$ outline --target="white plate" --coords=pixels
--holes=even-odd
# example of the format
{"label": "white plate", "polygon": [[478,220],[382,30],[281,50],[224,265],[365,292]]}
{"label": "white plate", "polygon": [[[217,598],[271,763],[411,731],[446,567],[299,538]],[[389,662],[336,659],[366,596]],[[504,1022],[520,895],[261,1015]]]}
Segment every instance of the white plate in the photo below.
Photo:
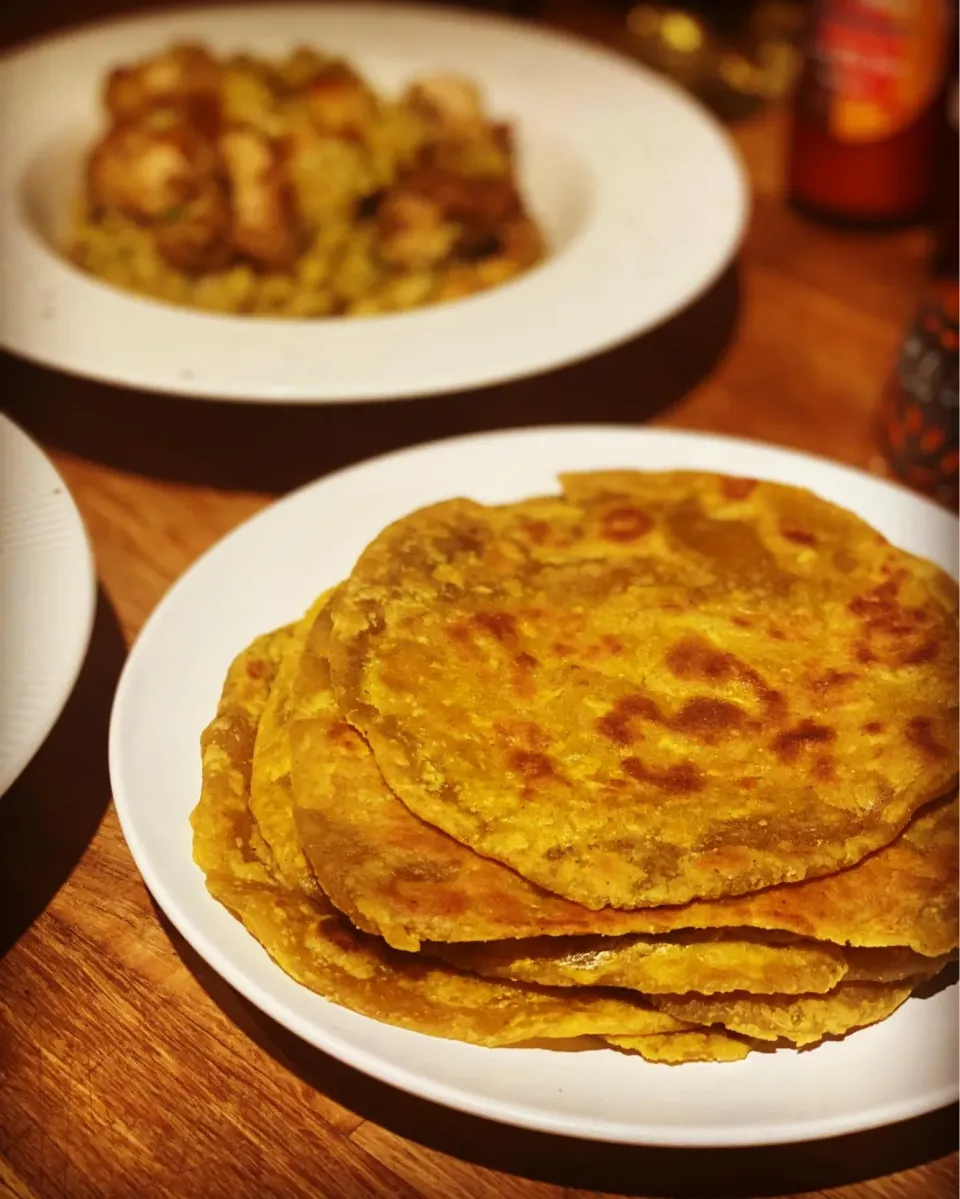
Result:
{"label": "white plate", "polygon": [[37,444],[0,412],[0,796],[10,787],[45,739],[72,690],[89,642],[95,609],[96,579],[89,545],[79,513],[61,477]]}
{"label": "white plate", "polygon": [[130,657],[116,696],[110,739],[110,771],[122,828],[148,887],[181,933],[218,972],[266,1013],[314,1045],[390,1084],[450,1106],[521,1126],[603,1140],[681,1146],[729,1146],[800,1140],[843,1133],[917,1115],[956,1098],[957,1027],[954,987],[928,1000],[912,999],[889,1021],[811,1052],[752,1056],[741,1063],[664,1068],[606,1049],[569,1054],[540,1049],[483,1049],[396,1029],[337,1007],[289,980],[237,921],[207,894],[200,871],[192,864],[188,816],[200,791],[198,736],[213,714],[229,661],[257,634],[299,616],[316,594],[346,576],[359,552],[388,522],[421,505],[462,494],[493,503],[556,490],[557,471],[606,467],[703,468],[801,484],[862,514],[893,541],[956,571],[957,524],[950,516],[906,491],[825,461],[752,443],[682,433],[591,427],[488,434],[442,442],[383,457],[323,479],[267,509],[219,543],[182,578],[152,615]]}
{"label": "white plate", "polygon": [[[49,39],[0,59],[0,344],[20,355],[69,372],[156,391],[264,402],[361,401],[456,391],[530,375],[610,348],[665,319],[706,288],[728,262],[739,240],[747,209],[744,178],[729,140],[712,118],[668,82],[626,60],[561,35],[516,22],[443,10],[331,4],[181,11],[124,20]],[[99,126],[98,98],[104,73],[115,63],[155,52],[174,38],[200,39],[219,51],[252,50],[271,57],[304,42],[344,54],[386,90],[399,89],[416,74],[446,68],[482,81],[494,112],[517,122],[523,185],[555,248],[550,262],[511,284],[461,302],[402,315],[356,320],[288,321],[206,315],[130,296],[73,269],[52,249],[63,232],[81,175],[82,156]]]}

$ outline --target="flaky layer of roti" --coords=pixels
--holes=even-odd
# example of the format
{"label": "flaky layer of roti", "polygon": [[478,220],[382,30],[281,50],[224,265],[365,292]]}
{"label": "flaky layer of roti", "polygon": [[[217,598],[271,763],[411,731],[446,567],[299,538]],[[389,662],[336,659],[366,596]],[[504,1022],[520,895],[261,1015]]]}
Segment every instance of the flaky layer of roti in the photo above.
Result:
{"label": "flaky layer of roti", "polygon": [[487,1045],[514,1043],[533,1038],[568,1038],[584,1035],[636,1035],[663,1030],[664,1015],[613,993],[597,990],[578,994],[488,981],[393,951],[376,939],[360,933],[322,897],[313,899],[294,889],[280,875],[250,813],[249,794],[256,731],[284,652],[296,634],[288,629],[259,640],[239,656],[230,668],[216,716],[202,738],[203,783],[200,801],[190,817],[194,833],[194,859],[204,872],[209,892],[234,913],[274,959],[294,979],[328,999],[370,1017],[420,1032]]}
{"label": "flaky layer of roti", "polygon": [[700,1030],[647,1035],[642,1037],[606,1037],[608,1042],[618,1048],[638,1054],[647,1061],[672,1065],[696,1062],[729,1062],[743,1060],[751,1051],[750,1042],[720,1032]]}
{"label": "flaky layer of roti", "polygon": [[848,964],[844,982],[895,982],[924,980],[935,976],[951,962],[956,960],[956,950],[933,956],[920,955],[905,946],[878,949],[870,948],[845,949],[844,954]]}
{"label": "flaky layer of roti", "polygon": [[542,889],[503,864],[480,855],[414,815],[387,786],[365,739],[343,719],[331,686],[329,668],[330,612],[319,613],[305,645],[295,686],[303,717],[292,724],[294,795],[299,840],[325,893],[362,929],[380,935],[397,948],[416,950],[422,942],[465,942],[592,933],[613,936],[666,933],[679,929],[757,928],[789,932],[808,938],[858,946],[906,946],[932,956],[950,951],[958,940],[958,807],[956,799],[924,808],[894,842],[836,875],[775,887],[747,896],[626,912],[610,908],[595,912]]}
{"label": "flaky layer of roti", "polygon": [[251,773],[250,808],[260,833],[269,846],[280,875],[291,887],[309,894],[317,894],[317,879],[298,842],[294,830],[290,789],[288,728],[290,716],[290,696],[302,653],[315,620],[329,598],[330,592],[322,594],[285,638],[285,645],[269,695],[258,723]]}
{"label": "flaky layer of roti", "polygon": [[956,776],[956,586],[939,569],[893,547],[860,519],[800,489],[704,474],[617,472],[564,478],[565,495],[492,508],[459,499],[419,511],[387,528],[364,552],[334,602],[330,660],[335,697],[347,721],[363,733],[389,786],[422,819],[543,887],[590,908],[657,906],[738,894],[838,871],[891,841],[923,804],[950,788]]}
{"label": "flaky layer of roti", "polygon": [[813,1044],[828,1036],[841,1036],[855,1029],[878,1023],[893,1014],[911,994],[916,980],[892,983],[876,982],[843,982],[827,995],[801,996],[761,996],[747,995],[657,997],[652,1001],[660,1010],[688,1022],[707,1026],[720,1025],[731,1032],[765,1041],[787,1040],[799,1047]]}
{"label": "flaky layer of roti", "polygon": [[697,902],[682,908],[664,908],[651,912],[651,925],[667,930],[678,922],[697,928],[745,926],[789,931],[795,934],[853,946],[881,948],[903,946],[926,956],[938,957],[956,948],[958,939],[958,801],[956,795],[924,807],[895,841],[849,868],[832,875],[719,902]]}
{"label": "flaky layer of roti", "polygon": [[847,973],[841,948],[813,943],[775,944],[734,936],[691,937],[679,931],[664,938],[642,937],[539,938],[526,941],[428,947],[447,963],[489,977],[539,983],[554,986],[614,986],[654,994],[685,994],[692,991],[704,995],[742,991],[764,995],[829,992]]}
{"label": "flaky layer of roti", "polygon": [[843,980],[893,981],[912,978],[935,965],[945,965],[948,958],[928,959],[904,948],[860,950],[801,940],[779,939],[771,932],[730,934],[673,932],[664,937],[612,937],[542,938],[481,944],[429,946],[427,951],[454,966],[489,977],[554,986],[615,986],[655,995],[696,993],[706,996],[740,991],[762,995],[825,994]]}

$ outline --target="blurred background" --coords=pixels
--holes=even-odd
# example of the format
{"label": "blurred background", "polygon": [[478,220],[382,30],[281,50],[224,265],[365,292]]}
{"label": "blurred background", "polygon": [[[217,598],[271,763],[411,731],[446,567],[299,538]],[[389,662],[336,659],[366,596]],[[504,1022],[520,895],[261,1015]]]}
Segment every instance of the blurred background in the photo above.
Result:
{"label": "blurred background", "polygon": [[[759,99],[780,97],[790,86],[799,68],[799,45],[810,7],[809,0],[695,0],[679,5],[633,4],[619,0],[446,0],[446,6],[470,8],[569,25],[616,43],[732,113],[743,111]],[[73,22],[161,4],[139,5],[130,0],[48,0],[35,5],[26,0],[7,0],[1,20],[5,41],[11,42]]]}

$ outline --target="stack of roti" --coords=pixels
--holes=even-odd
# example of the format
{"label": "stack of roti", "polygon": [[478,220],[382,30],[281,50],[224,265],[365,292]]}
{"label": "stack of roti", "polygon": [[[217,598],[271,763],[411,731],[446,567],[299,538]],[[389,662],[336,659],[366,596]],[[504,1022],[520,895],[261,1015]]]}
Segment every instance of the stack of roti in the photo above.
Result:
{"label": "stack of roti", "polygon": [[460,498],[417,511],[385,529],[360,556],[349,578],[321,597],[298,623],[260,637],[230,668],[218,712],[203,737],[203,790],[193,816],[194,854],[210,888],[293,978],[336,1003],[405,1028],[485,1045],[592,1035],[657,1062],[731,1061],[756,1050],[810,1046],[884,1019],[943,970],[957,950],[957,585],[937,567],[897,549],[858,518],[797,488],[701,473],[620,471],[564,476],[561,494],[491,508]]}

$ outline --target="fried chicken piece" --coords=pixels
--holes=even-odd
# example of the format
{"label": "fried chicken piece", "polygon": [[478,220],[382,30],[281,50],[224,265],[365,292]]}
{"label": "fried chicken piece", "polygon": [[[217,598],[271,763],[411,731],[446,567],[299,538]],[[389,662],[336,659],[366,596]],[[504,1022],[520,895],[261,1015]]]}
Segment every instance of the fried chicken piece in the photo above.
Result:
{"label": "fried chicken piece", "polygon": [[485,258],[503,250],[503,231],[512,223],[524,219],[520,197],[512,180],[505,178],[467,178],[442,169],[422,168],[409,174],[381,203],[377,216],[381,237],[381,253],[392,265],[421,266],[440,261],[454,249],[458,256],[469,259]]}
{"label": "fried chicken piece", "polygon": [[457,256],[476,266],[480,272],[476,277],[482,287],[533,267],[542,259],[545,247],[539,229],[529,217],[522,215],[511,219],[494,231],[486,231],[480,226],[466,226],[455,247]]}
{"label": "fried chicken piece", "polygon": [[119,67],[108,76],[104,98],[107,109],[117,123],[133,122],[153,108],[175,106],[182,108],[205,134],[213,135],[219,122],[221,68],[203,46],[185,43],[174,46],[157,56],[130,67]]}
{"label": "fried chicken piece", "polygon": [[493,228],[522,213],[522,203],[513,179],[496,177],[481,177],[469,178],[441,169],[423,168],[410,173],[402,182],[401,187],[406,191],[430,200],[438,206],[445,218],[467,223],[478,222]]}
{"label": "fried chicken piece", "polygon": [[236,55],[225,62],[222,69],[222,122],[224,129],[240,126],[248,126],[269,137],[280,136],[284,125],[282,110],[282,82],[271,64],[249,55]]}
{"label": "fried chicken piece", "polygon": [[309,84],[306,94],[307,109],[316,128],[322,133],[349,138],[360,138],[376,117],[378,104],[376,97],[366,83],[344,63],[334,62],[325,67],[318,77]]}
{"label": "fried chicken piece", "polygon": [[441,261],[449,254],[457,235],[457,229],[444,220],[443,210],[435,200],[403,190],[388,194],[379,205],[376,215],[379,236],[378,249],[382,258],[392,266],[410,269],[426,268]]}
{"label": "fried chicken piece", "polygon": [[219,146],[226,171],[233,216],[231,239],[234,249],[263,267],[280,270],[291,266],[297,257],[300,238],[296,210],[282,152],[278,145],[252,129],[239,128],[227,131],[220,139]]}
{"label": "fried chicken piece", "polygon": [[216,157],[208,141],[189,124],[179,122],[164,128],[153,128],[145,124],[125,124],[115,127],[95,146],[90,158],[88,170],[88,192],[94,206],[116,211],[142,222],[153,222],[186,203],[199,193],[216,172]]}
{"label": "fried chicken piece", "polygon": [[513,162],[501,146],[491,130],[485,130],[482,134],[472,138],[436,140],[427,143],[421,147],[418,158],[419,169],[448,172],[464,179],[509,179],[512,174]]}
{"label": "fried chicken piece", "polygon": [[472,137],[482,131],[485,125],[481,95],[477,87],[471,81],[449,74],[439,74],[416,81],[407,92],[406,101],[422,118],[433,132],[460,137]]}
{"label": "fried chicken piece", "polygon": [[227,266],[232,256],[230,240],[231,228],[231,216],[229,204],[221,182],[211,179],[195,197],[169,214],[157,227],[155,236],[158,250],[164,259],[177,269],[192,273],[200,273],[219,270]]}
{"label": "fried chicken piece", "polygon": [[425,169],[446,171],[462,177],[508,177],[512,174],[513,156],[512,128],[507,124],[488,122],[484,115],[480,92],[470,81],[455,76],[439,75],[416,82],[407,93],[406,101],[420,116],[426,125],[427,139],[420,152],[420,165]]}
{"label": "fried chicken piece", "polygon": [[329,60],[310,47],[297,46],[278,70],[284,86],[292,91],[296,91],[305,87],[316,79],[328,65]]}

